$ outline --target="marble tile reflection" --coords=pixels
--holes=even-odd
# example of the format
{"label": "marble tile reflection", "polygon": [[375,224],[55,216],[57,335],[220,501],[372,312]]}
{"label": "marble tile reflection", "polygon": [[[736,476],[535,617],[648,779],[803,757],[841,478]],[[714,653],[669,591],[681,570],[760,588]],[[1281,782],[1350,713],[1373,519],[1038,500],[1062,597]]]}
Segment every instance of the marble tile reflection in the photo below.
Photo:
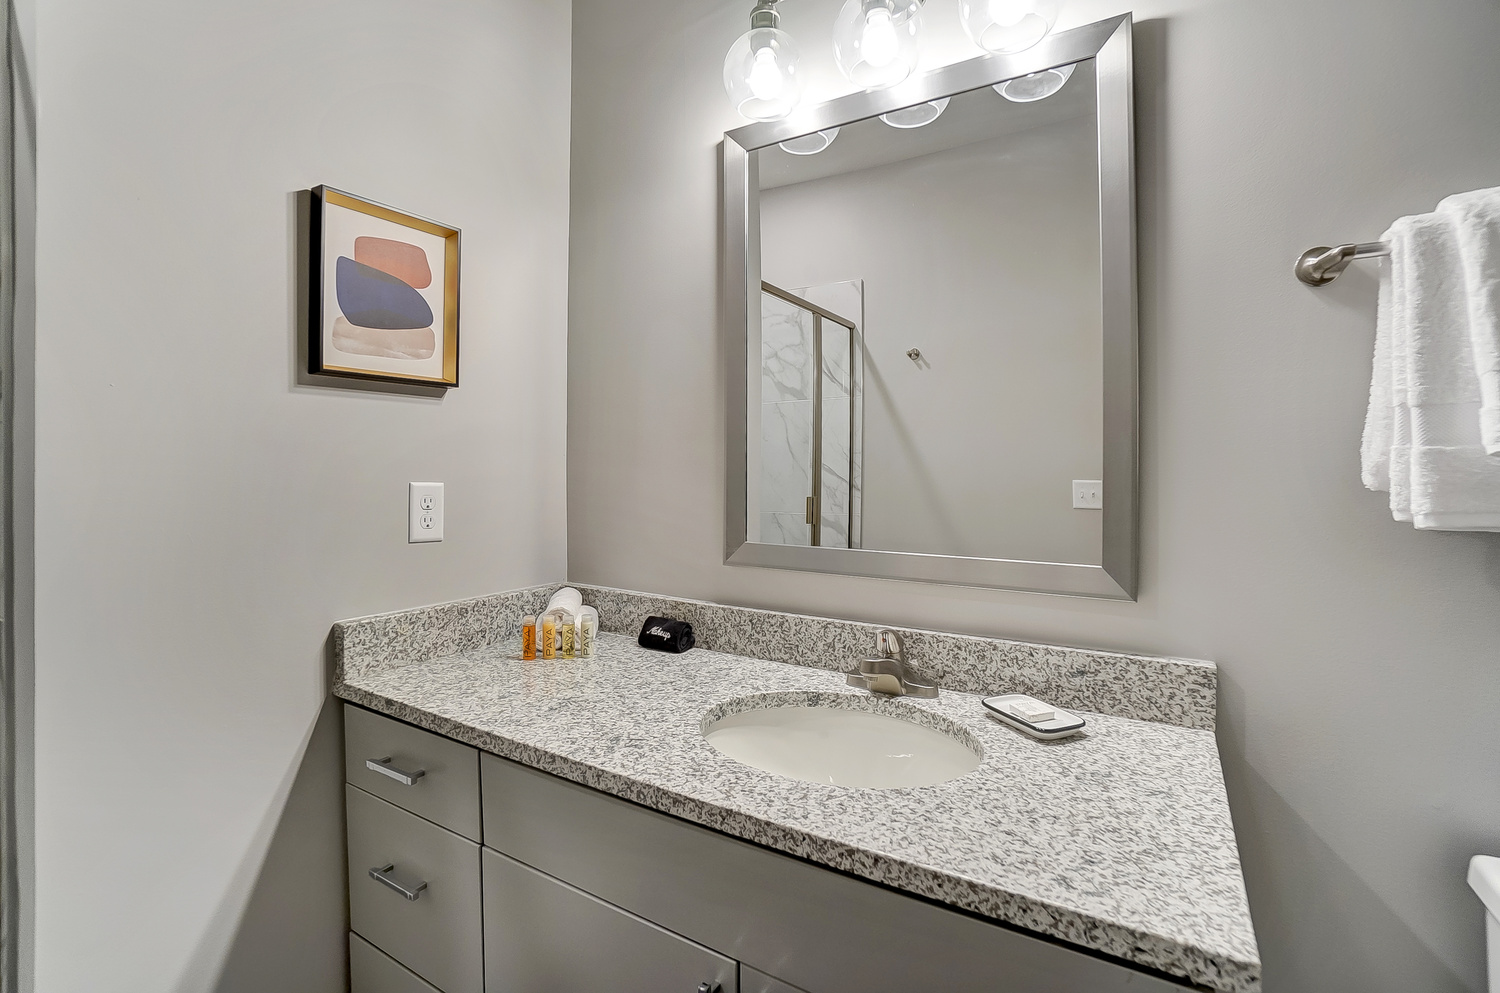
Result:
{"label": "marble tile reflection", "polygon": [[850,547],[850,402],[848,397],[825,398],[823,405],[821,466],[820,545],[826,547]]}
{"label": "marble tile reflection", "polygon": [[820,522],[819,547],[838,548],[850,548],[848,529],[849,518],[845,516],[832,516],[828,515],[825,507],[825,513]]}
{"label": "marble tile reflection", "polygon": [[789,400],[811,400],[813,393],[812,370],[813,337],[813,322],[811,313],[768,293],[762,293],[762,403]]}
{"label": "marble tile reflection", "polygon": [[811,542],[811,527],[806,523],[805,514],[777,513],[762,513],[761,518],[761,542],[774,544],[808,546]]}
{"label": "marble tile reflection", "polygon": [[824,321],[822,340],[823,393],[825,399],[836,397],[849,397],[850,387],[851,331],[831,321]]}
{"label": "marble tile reflection", "polygon": [[[850,280],[794,289],[794,294],[846,320],[857,328],[862,328],[864,320],[863,280]],[[850,388],[851,345],[846,331],[830,322],[825,322],[823,344],[823,373],[825,377],[823,387],[825,396],[848,395]]]}
{"label": "marble tile reflection", "polygon": [[861,517],[863,490],[863,396],[861,367],[857,363],[854,370],[854,392],[851,403],[853,424],[850,490],[851,519],[850,530],[850,548],[863,548],[861,525]]}
{"label": "marble tile reflection", "polygon": [[762,513],[791,513],[805,515],[806,499],[812,492],[812,454],[813,402],[809,400],[762,404],[760,506]]}

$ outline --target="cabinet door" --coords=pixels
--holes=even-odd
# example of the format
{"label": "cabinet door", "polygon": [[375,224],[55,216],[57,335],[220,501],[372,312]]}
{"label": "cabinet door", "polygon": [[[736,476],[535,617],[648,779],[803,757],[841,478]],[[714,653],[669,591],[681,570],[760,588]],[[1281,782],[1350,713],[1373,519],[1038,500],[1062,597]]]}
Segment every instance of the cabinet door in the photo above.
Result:
{"label": "cabinet door", "polygon": [[483,983],[479,845],[346,783],[346,798],[351,930],[445,993],[482,993]]}
{"label": "cabinet door", "polygon": [[[598,897],[810,993],[1134,993],[1183,993],[1187,987],[1066,945],[993,924],[756,846],[489,754],[481,755],[485,844]],[[511,993],[504,987],[486,993]]]}
{"label": "cabinet door", "polygon": [[803,993],[805,992],[758,971],[742,965],[740,969],[741,993]]}
{"label": "cabinet door", "polygon": [[487,848],[482,851],[485,946],[485,986],[488,993],[697,993],[704,989],[738,993],[737,963]]}

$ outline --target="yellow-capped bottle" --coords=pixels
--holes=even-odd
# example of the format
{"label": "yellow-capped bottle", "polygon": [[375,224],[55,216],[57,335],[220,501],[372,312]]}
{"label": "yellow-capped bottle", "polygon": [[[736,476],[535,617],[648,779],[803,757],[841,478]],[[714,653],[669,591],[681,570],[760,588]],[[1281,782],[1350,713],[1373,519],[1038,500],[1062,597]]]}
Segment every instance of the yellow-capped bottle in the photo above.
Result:
{"label": "yellow-capped bottle", "polygon": [[555,613],[547,613],[542,619],[542,659],[556,659],[557,619]]}

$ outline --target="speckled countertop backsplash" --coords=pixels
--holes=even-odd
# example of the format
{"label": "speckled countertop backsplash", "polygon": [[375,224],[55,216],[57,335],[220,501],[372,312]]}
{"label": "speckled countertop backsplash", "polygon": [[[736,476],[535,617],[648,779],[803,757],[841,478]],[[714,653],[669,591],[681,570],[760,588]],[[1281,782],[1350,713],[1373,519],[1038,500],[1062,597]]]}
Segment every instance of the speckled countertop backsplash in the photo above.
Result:
{"label": "speckled countertop backsplash", "polygon": [[[876,631],[888,626],[902,635],[909,661],[945,689],[982,694],[1024,692],[1061,707],[1205,730],[1215,728],[1217,671],[1211,662],[1131,655],[943,633],[725,605],[600,587],[579,586],[585,601],[599,611],[602,631],[636,635],[646,617],[655,614],[685,619],[693,625],[698,647],[722,653],[846,672],[873,649]],[[333,627],[338,675],[474,651],[516,635],[523,615],[540,611],[560,583],[341,622]]]}

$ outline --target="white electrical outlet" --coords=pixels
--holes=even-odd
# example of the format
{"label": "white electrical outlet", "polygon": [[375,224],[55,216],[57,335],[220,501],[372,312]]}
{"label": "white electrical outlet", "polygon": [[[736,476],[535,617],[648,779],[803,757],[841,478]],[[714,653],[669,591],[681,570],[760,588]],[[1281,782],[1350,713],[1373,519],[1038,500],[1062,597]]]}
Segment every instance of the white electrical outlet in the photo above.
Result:
{"label": "white electrical outlet", "polygon": [[1073,500],[1072,505],[1074,509],[1102,509],[1102,480],[1073,480],[1072,485]]}
{"label": "white electrical outlet", "polygon": [[439,482],[411,482],[409,486],[409,524],[408,543],[439,542],[443,540],[443,530],[444,484]]}

